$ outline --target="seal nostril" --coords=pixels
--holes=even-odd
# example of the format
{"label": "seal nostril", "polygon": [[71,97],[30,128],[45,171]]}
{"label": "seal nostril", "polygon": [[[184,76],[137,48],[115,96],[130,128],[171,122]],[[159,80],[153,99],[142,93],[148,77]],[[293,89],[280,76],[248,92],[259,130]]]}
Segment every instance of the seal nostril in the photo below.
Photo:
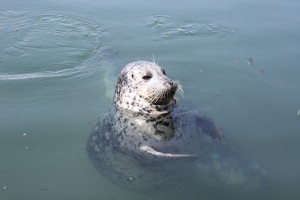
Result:
{"label": "seal nostril", "polygon": [[174,87],[176,91],[177,87],[177,83],[171,80],[167,82],[169,83],[169,84],[173,89]]}

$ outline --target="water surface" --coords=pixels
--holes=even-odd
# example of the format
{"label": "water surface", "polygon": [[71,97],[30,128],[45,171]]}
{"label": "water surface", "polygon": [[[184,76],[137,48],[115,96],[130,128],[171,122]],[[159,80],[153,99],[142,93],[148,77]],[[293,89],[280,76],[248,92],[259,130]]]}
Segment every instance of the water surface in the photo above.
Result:
{"label": "water surface", "polygon": [[[42,1],[20,2],[16,0],[3,0],[0,4],[0,145],[0,199],[153,199],[153,197],[134,193],[118,188],[98,175],[89,162],[85,150],[85,144],[92,125],[111,105],[111,97],[118,72],[128,62],[139,60],[154,60],[165,68],[170,77],[180,81],[184,90],[184,102],[195,108],[199,108],[212,117],[224,128],[226,142],[249,158],[259,163],[266,172],[269,182],[265,188],[255,191],[248,199],[298,199],[300,192],[300,161],[299,157],[300,145],[300,114],[299,69],[300,0],[276,1],[269,0],[245,1],[232,0],[224,2],[219,0],[207,1],[147,1],[129,0],[125,2],[117,0],[110,1],[100,0]],[[176,199],[198,199],[207,196],[188,187],[181,191],[156,197],[157,200],[166,197]],[[222,196],[226,195],[226,191],[222,191]]]}

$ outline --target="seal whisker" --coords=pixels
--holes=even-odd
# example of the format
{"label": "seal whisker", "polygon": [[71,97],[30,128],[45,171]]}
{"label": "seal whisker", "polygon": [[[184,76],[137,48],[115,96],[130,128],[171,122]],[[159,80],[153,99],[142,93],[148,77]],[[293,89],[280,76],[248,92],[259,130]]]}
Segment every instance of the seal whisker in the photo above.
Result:
{"label": "seal whisker", "polygon": [[151,100],[155,99],[157,95],[157,91],[153,90],[154,91],[150,91],[149,94],[150,100]]}
{"label": "seal whisker", "polygon": [[159,95],[159,91],[153,91],[150,93],[150,97],[149,101],[153,103],[157,103]]}
{"label": "seal whisker", "polygon": [[156,88],[150,91],[147,91],[148,95],[147,99],[150,103],[157,104],[165,104],[169,103],[172,99],[174,95],[173,94],[174,90],[171,88],[167,88],[163,89],[159,88]]}
{"label": "seal whisker", "polygon": [[156,103],[156,102],[161,95],[161,92],[158,90],[155,90],[151,91],[149,95],[150,97],[150,101]]}
{"label": "seal whisker", "polygon": [[175,81],[177,84],[177,91],[176,92],[180,94],[183,98],[184,95],[184,92],[182,86],[183,85],[181,85],[179,80],[175,80]]}
{"label": "seal whisker", "polygon": [[156,64],[156,61],[154,55],[152,53],[152,62]]}

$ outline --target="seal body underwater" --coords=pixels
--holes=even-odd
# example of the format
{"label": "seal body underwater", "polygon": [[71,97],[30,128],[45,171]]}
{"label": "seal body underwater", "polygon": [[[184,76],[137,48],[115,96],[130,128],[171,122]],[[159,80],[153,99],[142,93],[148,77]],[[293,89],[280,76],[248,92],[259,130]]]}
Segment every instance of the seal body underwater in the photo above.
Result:
{"label": "seal body underwater", "polygon": [[97,122],[91,133],[87,143],[87,150],[89,158],[100,174],[110,181],[121,187],[142,192],[150,192],[176,186],[182,181],[194,179],[208,185],[216,183],[230,186],[235,185],[246,185],[250,187],[256,183],[260,177],[261,171],[258,165],[247,160],[229,148],[224,141],[223,131],[213,120],[197,111],[187,111],[178,102],[175,93],[182,90],[179,83],[167,77],[165,70],[153,62],[137,61],[127,65],[121,70],[116,87],[111,110]]}

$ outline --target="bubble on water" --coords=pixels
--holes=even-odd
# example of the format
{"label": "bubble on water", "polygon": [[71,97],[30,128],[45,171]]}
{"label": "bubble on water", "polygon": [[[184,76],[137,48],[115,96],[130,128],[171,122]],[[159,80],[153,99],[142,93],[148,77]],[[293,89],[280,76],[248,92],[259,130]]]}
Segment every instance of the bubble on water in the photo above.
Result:
{"label": "bubble on water", "polygon": [[254,62],[253,58],[247,58],[246,62],[247,62],[248,65],[253,65],[254,63]]}

